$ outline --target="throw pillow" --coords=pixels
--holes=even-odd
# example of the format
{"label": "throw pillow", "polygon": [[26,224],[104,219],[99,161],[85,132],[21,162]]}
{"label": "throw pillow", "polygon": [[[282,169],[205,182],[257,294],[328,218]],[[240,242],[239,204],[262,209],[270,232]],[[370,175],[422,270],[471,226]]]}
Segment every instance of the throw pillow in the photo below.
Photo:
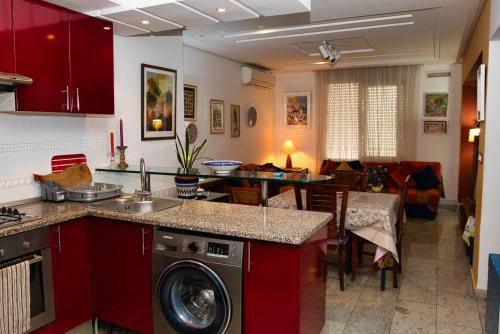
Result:
{"label": "throw pillow", "polygon": [[361,162],[362,161],[356,160],[352,161],[347,162],[352,169],[356,171],[361,171],[363,170],[363,166]]}
{"label": "throw pillow", "polygon": [[320,171],[320,175],[330,175],[332,171],[333,171],[337,168],[338,164],[335,162],[329,159],[325,161],[325,162],[321,168]]}
{"label": "throw pillow", "polygon": [[388,172],[387,168],[383,166],[373,166],[367,168],[368,176],[368,187],[370,187],[378,185],[385,185],[386,176]]}
{"label": "throw pillow", "polygon": [[427,166],[413,173],[412,176],[416,183],[416,187],[419,189],[424,189],[422,190],[430,189],[438,187],[441,183],[431,166]]}
{"label": "throw pillow", "polygon": [[400,187],[402,186],[404,182],[408,175],[412,174],[413,170],[409,164],[400,164],[400,166],[394,171],[389,174],[389,175],[394,182]]}
{"label": "throw pillow", "polygon": [[348,162],[344,161],[343,160],[337,168],[337,170],[344,171],[353,171],[353,169],[349,164]]}

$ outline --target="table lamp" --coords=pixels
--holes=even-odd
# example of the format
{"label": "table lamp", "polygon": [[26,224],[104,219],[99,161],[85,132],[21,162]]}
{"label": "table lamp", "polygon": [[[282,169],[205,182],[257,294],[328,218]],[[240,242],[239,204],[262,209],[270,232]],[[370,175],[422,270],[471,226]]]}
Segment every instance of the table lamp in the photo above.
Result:
{"label": "table lamp", "polygon": [[471,128],[469,131],[468,141],[472,143],[475,141],[475,137],[479,136],[480,132],[480,128]]}
{"label": "table lamp", "polygon": [[295,146],[292,140],[285,140],[285,141],[281,149],[283,151],[281,152],[287,153],[286,167],[284,168],[291,169],[292,167],[292,162],[290,154],[297,151]]}

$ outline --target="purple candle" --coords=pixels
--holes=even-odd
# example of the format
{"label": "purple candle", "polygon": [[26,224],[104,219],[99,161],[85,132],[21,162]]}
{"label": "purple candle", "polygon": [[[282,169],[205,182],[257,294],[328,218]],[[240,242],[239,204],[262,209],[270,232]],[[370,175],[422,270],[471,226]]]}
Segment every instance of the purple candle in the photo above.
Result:
{"label": "purple candle", "polygon": [[120,120],[120,146],[124,146],[123,143],[123,122],[121,118]]}

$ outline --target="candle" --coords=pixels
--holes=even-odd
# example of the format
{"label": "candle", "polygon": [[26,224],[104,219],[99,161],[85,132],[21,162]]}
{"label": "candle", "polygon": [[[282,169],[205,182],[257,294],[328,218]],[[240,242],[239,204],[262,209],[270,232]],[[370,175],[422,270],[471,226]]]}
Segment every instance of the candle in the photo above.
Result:
{"label": "candle", "polygon": [[115,154],[114,139],[114,134],[112,131],[110,134],[110,140],[111,150],[111,154],[112,158],[113,158]]}
{"label": "candle", "polygon": [[124,146],[123,141],[123,122],[121,118],[120,120],[120,146]]}

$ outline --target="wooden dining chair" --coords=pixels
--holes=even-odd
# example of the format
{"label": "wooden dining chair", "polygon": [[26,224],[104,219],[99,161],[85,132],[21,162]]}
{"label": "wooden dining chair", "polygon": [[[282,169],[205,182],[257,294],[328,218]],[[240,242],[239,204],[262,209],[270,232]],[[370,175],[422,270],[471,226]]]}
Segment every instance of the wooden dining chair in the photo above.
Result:
{"label": "wooden dining chair", "polygon": [[[335,247],[338,254],[339,262],[339,268],[340,290],[344,292],[344,280],[345,270],[344,266],[345,258],[344,253],[349,247],[350,235],[346,235],[345,224],[347,205],[348,201],[349,187],[344,185],[320,184],[310,184],[306,186],[306,208],[311,211],[330,212],[334,216],[328,224],[328,232],[327,247]],[[338,216],[338,200],[341,200],[340,213]],[[340,199],[338,196],[340,193]]]}
{"label": "wooden dining chair", "polygon": [[260,188],[248,187],[229,187],[228,190],[230,195],[231,203],[238,204],[257,206],[261,205],[261,192]]}
{"label": "wooden dining chair", "polygon": [[331,172],[332,179],[332,183],[339,185],[348,185],[351,191],[366,191],[368,182],[368,173],[361,171],[349,171],[335,170]]}

